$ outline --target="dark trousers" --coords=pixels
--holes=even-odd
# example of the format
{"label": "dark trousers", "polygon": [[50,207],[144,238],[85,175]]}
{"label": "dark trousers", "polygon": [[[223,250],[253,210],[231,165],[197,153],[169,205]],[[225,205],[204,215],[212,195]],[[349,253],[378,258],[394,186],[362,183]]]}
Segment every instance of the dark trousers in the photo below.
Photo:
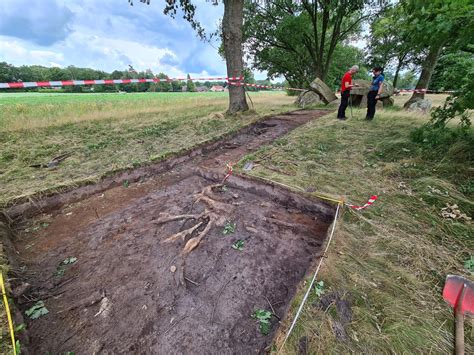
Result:
{"label": "dark trousers", "polygon": [[377,101],[375,97],[377,96],[377,91],[369,91],[369,92],[367,96],[367,112],[366,119],[370,119],[371,120],[373,119],[375,114]]}
{"label": "dark trousers", "polygon": [[348,105],[350,94],[350,90],[346,90],[341,93],[341,103],[339,107],[338,112],[337,118],[345,118],[345,111]]}

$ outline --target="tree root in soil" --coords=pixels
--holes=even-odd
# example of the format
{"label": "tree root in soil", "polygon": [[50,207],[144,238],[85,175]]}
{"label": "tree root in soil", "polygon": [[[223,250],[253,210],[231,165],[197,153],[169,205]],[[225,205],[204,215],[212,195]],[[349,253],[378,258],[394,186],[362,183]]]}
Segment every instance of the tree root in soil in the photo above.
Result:
{"label": "tree root in soil", "polygon": [[195,200],[194,203],[200,202],[206,205],[205,211],[200,214],[171,215],[167,213],[161,213],[159,218],[154,223],[158,225],[174,221],[183,220],[194,220],[195,224],[191,227],[176,233],[164,239],[163,243],[173,242],[180,239],[185,241],[187,237],[190,237],[185,244],[179,255],[180,262],[179,265],[179,282],[186,288],[185,266],[187,255],[197,248],[202,240],[209,232],[213,226],[224,226],[227,219],[226,216],[234,207],[224,202],[222,198],[216,195],[217,192],[222,191],[223,186],[221,183],[204,187],[201,192],[194,195]]}

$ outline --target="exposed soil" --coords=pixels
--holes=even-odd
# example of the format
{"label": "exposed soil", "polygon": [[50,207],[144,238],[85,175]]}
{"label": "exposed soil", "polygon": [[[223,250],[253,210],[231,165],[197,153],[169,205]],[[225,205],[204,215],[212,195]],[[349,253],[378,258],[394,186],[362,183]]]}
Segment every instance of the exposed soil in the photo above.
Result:
{"label": "exposed soil", "polygon": [[[71,351],[77,354],[106,353],[151,353],[174,354],[203,353],[261,353],[270,344],[278,325],[278,317],[283,318],[298,287],[311,265],[316,262],[334,212],[334,207],[256,180],[233,175],[223,188],[218,184],[224,175],[223,168],[226,162],[233,161],[327,111],[301,111],[290,114],[275,116],[248,128],[233,138],[215,143],[213,149],[200,146],[201,154],[189,153],[180,162],[178,158],[139,171],[128,172],[94,187],[89,186],[58,196],[50,197],[40,202],[43,213],[19,224],[16,245],[19,255],[18,259],[25,267],[22,282],[32,286],[16,300],[21,309],[26,310],[38,300],[43,300],[50,313],[27,324],[32,353],[58,353]],[[257,309],[271,309],[275,311],[270,334],[261,335],[257,321],[250,316]],[[195,219],[182,219],[162,223],[165,216],[198,215]],[[26,204],[10,212],[34,214],[35,208]],[[194,227],[188,236],[170,241],[169,236]],[[203,237],[194,249],[188,248],[190,239]],[[238,240],[244,241],[242,251],[231,247]],[[138,181],[127,187],[117,184],[124,180]],[[167,164],[174,169],[163,173],[155,173]],[[78,259],[67,266],[61,263],[71,256]],[[224,234],[224,230],[235,223],[235,231]]]}

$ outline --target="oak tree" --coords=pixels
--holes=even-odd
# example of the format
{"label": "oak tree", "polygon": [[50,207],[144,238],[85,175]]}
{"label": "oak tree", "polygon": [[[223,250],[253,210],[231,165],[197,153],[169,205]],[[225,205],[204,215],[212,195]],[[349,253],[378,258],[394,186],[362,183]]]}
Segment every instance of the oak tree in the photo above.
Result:
{"label": "oak tree", "polygon": [[[231,114],[248,110],[249,108],[246,99],[244,86],[240,84],[239,78],[243,73],[242,44],[242,36],[243,14],[244,0],[223,0],[224,8],[224,13],[222,23],[222,32],[221,36],[223,41],[225,60],[226,58],[227,75],[231,84],[234,84],[229,86],[229,107],[227,112]],[[201,39],[206,39],[205,30],[196,19],[196,7],[191,0],[166,0],[166,4],[164,8],[164,13],[174,18],[180,9],[184,19],[189,22],[191,26],[196,32]],[[150,4],[150,0],[140,0],[141,3]],[[212,5],[217,5],[218,0],[212,0]],[[133,0],[128,1],[133,7]]]}

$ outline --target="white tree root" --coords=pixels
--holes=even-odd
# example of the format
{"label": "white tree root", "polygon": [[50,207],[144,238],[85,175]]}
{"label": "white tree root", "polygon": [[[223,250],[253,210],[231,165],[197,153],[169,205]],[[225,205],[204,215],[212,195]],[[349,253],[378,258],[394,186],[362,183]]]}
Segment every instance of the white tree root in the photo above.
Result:
{"label": "white tree root", "polygon": [[153,222],[154,224],[158,224],[158,225],[173,221],[175,221],[185,219],[193,219],[197,220],[203,216],[203,214],[196,215],[192,214],[175,215],[171,215],[167,213],[160,213],[160,218]]}
{"label": "white tree root", "polygon": [[203,231],[199,233],[197,237],[192,238],[188,241],[183,249],[180,254],[180,258],[181,262],[180,264],[179,279],[181,284],[186,288],[185,268],[185,264],[187,255],[199,245],[201,241],[208,233],[212,227],[214,223],[214,218],[211,216],[208,223]]}
{"label": "white tree root", "polygon": [[204,223],[202,222],[200,222],[198,223],[192,227],[177,233],[176,233],[169,237],[164,240],[163,243],[166,243],[174,241],[180,238],[182,238],[183,242],[185,240],[186,236],[190,235],[198,228]]}
{"label": "white tree root", "polygon": [[213,190],[222,187],[222,184],[208,185],[199,193],[195,194],[195,203],[200,202],[204,203],[207,207],[203,213],[195,214],[171,215],[167,213],[161,213],[160,218],[153,222],[159,225],[169,222],[186,219],[191,219],[196,220],[196,224],[187,229],[174,234],[166,238],[162,243],[167,243],[175,241],[179,239],[186,240],[186,237],[194,235],[199,228],[202,227],[207,218],[208,221],[204,229],[195,236],[190,238],[186,243],[179,255],[180,260],[179,271],[179,282],[186,288],[185,266],[187,255],[197,248],[202,240],[209,232],[214,225],[223,226],[226,221],[225,215],[234,207],[220,201],[216,201],[213,195]]}

